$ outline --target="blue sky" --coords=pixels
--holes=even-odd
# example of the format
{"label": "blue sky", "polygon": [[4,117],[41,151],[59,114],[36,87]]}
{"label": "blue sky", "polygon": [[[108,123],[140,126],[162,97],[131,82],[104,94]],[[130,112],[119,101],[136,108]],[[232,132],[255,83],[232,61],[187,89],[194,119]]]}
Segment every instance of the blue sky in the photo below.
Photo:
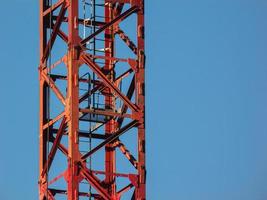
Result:
{"label": "blue sky", "polygon": [[[147,94],[147,134],[148,200],[180,199],[187,200],[265,200],[267,196],[267,58],[267,2],[263,0],[171,0],[165,3],[159,0],[147,1],[146,10]],[[20,199],[37,200],[38,150],[38,76],[37,70],[39,54],[38,44],[38,1],[29,0],[23,1],[2,1],[0,9],[0,96],[0,200],[15,200]]]}

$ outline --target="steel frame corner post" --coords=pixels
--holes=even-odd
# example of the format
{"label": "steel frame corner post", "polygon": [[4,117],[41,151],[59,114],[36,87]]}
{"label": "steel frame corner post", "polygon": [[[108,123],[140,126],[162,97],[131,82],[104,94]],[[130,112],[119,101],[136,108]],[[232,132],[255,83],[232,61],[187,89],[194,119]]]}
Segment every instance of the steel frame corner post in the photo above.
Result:
{"label": "steel frame corner post", "polygon": [[[88,199],[93,200],[120,200],[124,195],[133,200],[146,200],[145,131],[145,52],[144,0],[90,0],[91,4],[81,0],[40,0],[40,53],[39,76],[40,97],[39,162],[39,200],[51,200],[62,199],[62,195],[68,200]],[[130,39],[120,22],[126,21],[128,16],[136,16],[137,27],[133,26],[131,31],[136,33],[136,44]],[[65,55],[55,62],[52,56],[58,41],[66,46]],[[124,158],[135,171],[126,168],[122,174],[117,167],[122,164],[117,161],[116,155],[119,150]],[[137,133],[135,152],[131,152],[126,146],[134,141],[126,141],[120,136]],[[117,55],[117,40],[121,41],[133,53],[122,57]],[[97,152],[102,152],[104,163],[92,161],[94,165],[88,164],[88,159],[98,157]],[[85,17],[87,6],[94,6],[94,11],[89,11],[96,16]],[[91,103],[91,99],[97,95],[102,97],[103,102]],[[82,139],[89,139],[90,146],[82,150]],[[55,167],[58,156],[63,156],[66,162]],[[53,167],[65,169],[58,174],[52,171]],[[84,66],[86,66],[88,78],[82,75]],[[126,85],[126,90],[118,87],[123,81]],[[59,65],[65,66],[67,74],[60,70]],[[118,182],[119,178],[126,179],[127,184]],[[85,182],[88,186],[87,190],[80,185]],[[81,10],[84,6],[84,18],[81,18]],[[84,92],[83,84],[88,84],[88,89]],[[85,35],[81,36],[81,26],[83,26]],[[93,49],[87,47],[93,41],[94,43]],[[67,84],[59,85],[57,81],[62,81]],[[104,16],[100,16],[94,12],[99,11]],[[128,69],[122,68],[118,63],[128,67]],[[88,130],[83,130],[87,125],[91,125]],[[103,45],[103,49],[97,50],[99,45]],[[104,42],[95,46],[98,41]],[[58,108],[63,106],[63,112]],[[137,132],[130,132],[131,128]],[[91,32],[85,32],[90,28]],[[128,28],[133,24],[129,23]],[[49,96],[53,93],[54,97]]]}
{"label": "steel frame corner post", "polygon": [[141,0],[139,2],[140,8],[140,12],[138,13],[137,26],[137,30],[138,40],[137,38],[138,47],[137,45],[138,51],[138,70],[136,74],[136,80],[137,92],[136,94],[137,104],[140,109],[141,119],[141,123],[139,124],[138,131],[138,161],[139,187],[136,199],[145,199],[146,195],[146,175],[145,152],[145,40],[145,34],[144,11],[144,2],[145,1]]}
{"label": "steel frame corner post", "polygon": [[[44,187],[46,184],[46,176],[42,176],[41,174],[44,168],[46,162],[47,152],[46,143],[47,145],[47,139],[46,134],[47,134],[45,130],[43,130],[43,125],[48,122],[46,110],[47,102],[46,95],[47,97],[47,89],[48,87],[42,77],[42,73],[43,69],[41,64],[39,67],[39,89],[40,97],[39,95],[40,101],[40,109],[39,107],[40,112],[39,121],[40,121],[39,134],[39,173],[40,171],[39,180],[39,199],[43,199],[44,197]],[[46,42],[46,30],[47,30],[44,19],[41,15],[40,17],[40,30],[39,28],[40,34],[40,60],[42,60],[43,54],[47,40]],[[47,9],[47,4],[44,2],[40,2],[40,11],[45,11],[43,10]]]}

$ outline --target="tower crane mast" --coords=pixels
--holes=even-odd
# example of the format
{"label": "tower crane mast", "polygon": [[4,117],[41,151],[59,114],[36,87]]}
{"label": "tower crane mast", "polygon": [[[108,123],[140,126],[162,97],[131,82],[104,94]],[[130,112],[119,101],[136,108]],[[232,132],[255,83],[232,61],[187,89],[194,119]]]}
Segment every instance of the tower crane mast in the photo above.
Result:
{"label": "tower crane mast", "polygon": [[145,132],[145,75],[144,26],[144,0],[40,0],[40,53],[39,76],[40,93],[39,166],[39,200],[56,200],[60,199],[75,200],[118,200],[123,199],[146,200]]}

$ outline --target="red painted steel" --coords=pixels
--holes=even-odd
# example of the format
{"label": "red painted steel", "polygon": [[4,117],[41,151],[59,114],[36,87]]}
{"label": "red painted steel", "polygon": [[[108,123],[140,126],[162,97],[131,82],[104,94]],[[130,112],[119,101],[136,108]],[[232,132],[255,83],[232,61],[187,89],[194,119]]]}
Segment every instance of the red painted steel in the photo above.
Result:
{"label": "red painted steel", "polygon": [[40,121],[39,200],[51,200],[62,199],[75,200],[84,199],[107,200],[117,200],[121,199],[146,200],[145,135],[145,63],[144,40],[144,0],[40,0],[40,62],[39,69],[40,91]]}

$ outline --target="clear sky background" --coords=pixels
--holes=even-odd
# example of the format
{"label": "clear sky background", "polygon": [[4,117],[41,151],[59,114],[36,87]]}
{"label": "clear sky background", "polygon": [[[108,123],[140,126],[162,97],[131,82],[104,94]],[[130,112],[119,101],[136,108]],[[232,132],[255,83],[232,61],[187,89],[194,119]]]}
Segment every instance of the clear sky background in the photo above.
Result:
{"label": "clear sky background", "polygon": [[[267,0],[261,0],[147,0],[146,4],[147,100],[147,132],[148,200],[267,200]],[[38,75],[37,69],[39,56],[38,42],[39,38],[38,27],[38,0],[13,0],[1,2],[0,11],[0,170],[0,200],[37,200],[38,196],[37,184],[38,172]]]}

